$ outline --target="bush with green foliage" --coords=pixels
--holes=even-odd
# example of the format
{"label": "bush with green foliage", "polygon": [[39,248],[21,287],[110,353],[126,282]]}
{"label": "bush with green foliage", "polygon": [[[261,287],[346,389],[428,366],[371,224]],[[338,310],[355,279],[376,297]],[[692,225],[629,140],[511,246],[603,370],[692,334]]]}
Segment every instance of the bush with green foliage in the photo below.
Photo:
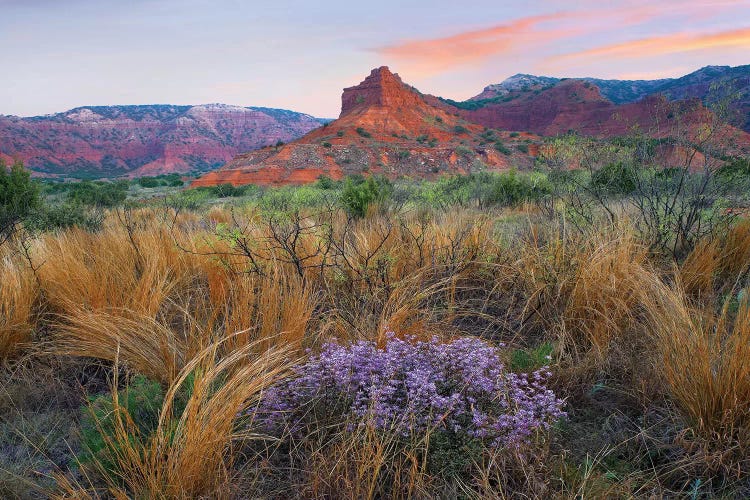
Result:
{"label": "bush with green foliage", "polygon": [[95,232],[101,228],[104,218],[104,213],[100,210],[96,208],[87,207],[81,204],[69,203],[59,204],[41,205],[29,215],[25,222],[26,227],[32,231],[41,232],[53,231],[73,227],[79,227],[88,231]]}
{"label": "bush with green foliage", "polygon": [[109,208],[121,205],[125,201],[129,187],[129,181],[104,182],[82,181],[71,185],[67,197],[68,201],[72,203],[76,203],[103,208]]}
{"label": "bush with green foliage", "polygon": [[485,205],[515,206],[525,202],[538,201],[551,194],[553,190],[552,184],[549,179],[545,174],[534,172],[527,174],[521,174],[514,170],[509,172],[495,175],[490,185],[485,200]]}
{"label": "bush with green foliage", "polygon": [[390,198],[393,192],[393,185],[390,180],[382,176],[372,176],[365,178],[358,175],[347,177],[341,195],[341,201],[344,207],[349,214],[357,217],[363,217],[366,213],[369,206],[376,202],[381,203]]}
{"label": "bush with green foliage", "polygon": [[500,140],[496,140],[494,144],[495,149],[499,152],[507,156],[511,154],[511,150],[504,145]]}
{"label": "bush with green foliage", "polygon": [[326,175],[320,175],[317,180],[315,184],[318,189],[327,190],[332,190],[341,187],[342,183],[341,181],[337,181]]}
{"label": "bush with green foliage", "polygon": [[637,179],[635,170],[633,166],[621,162],[608,164],[592,173],[591,178],[592,188],[602,190],[608,194],[615,195],[623,195],[632,193],[636,188]]}
{"label": "bush with green foliage", "polygon": [[371,134],[363,128],[361,127],[357,127],[356,129],[356,133],[362,137],[369,138],[371,137]]}
{"label": "bush with green foliage", "polygon": [[457,125],[455,126],[454,127],[454,133],[457,134],[464,134],[468,133],[468,129],[465,126],[461,125]]}
{"label": "bush with green foliage", "polygon": [[4,162],[0,161],[0,242],[11,237],[19,224],[35,209],[41,204],[39,193],[40,193],[39,185],[31,179],[30,175],[21,162],[16,162],[8,171]]}
{"label": "bush with green foliage", "polygon": [[154,188],[160,186],[161,184],[158,179],[157,179],[153,177],[140,177],[137,182],[140,186],[146,188]]}
{"label": "bush with green foliage", "polygon": [[[83,465],[101,464],[106,471],[112,473],[113,477],[117,476],[116,458],[119,453],[115,436],[116,415],[111,394],[103,394],[89,398],[88,404],[81,409],[81,439],[82,451],[77,457],[78,462]],[[118,416],[129,422],[128,415],[135,427],[128,437],[135,442],[144,440],[156,430],[165,395],[162,387],[159,383],[142,376],[136,376],[129,387],[118,391],[119,404],[128,413]]]}

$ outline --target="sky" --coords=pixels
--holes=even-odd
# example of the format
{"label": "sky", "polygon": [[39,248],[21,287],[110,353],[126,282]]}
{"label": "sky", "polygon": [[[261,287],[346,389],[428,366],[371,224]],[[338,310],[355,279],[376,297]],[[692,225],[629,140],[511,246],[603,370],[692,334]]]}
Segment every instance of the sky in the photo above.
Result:
{"label": "sky", "polygon": [[750,0],[605,0],[561,1],[553,0],[379,1],[331,0],[0,0],[0,114],[30,116],[59,112],[82,105],[218,103],[285,108],[322,117],[337,117],[342,88],[361,82],[372,68],[385,65],[423,92],[459,100],[481,93],[482,88],[519,72],[562,77],[649,79],[681,76],[706,65],[750,65]]}

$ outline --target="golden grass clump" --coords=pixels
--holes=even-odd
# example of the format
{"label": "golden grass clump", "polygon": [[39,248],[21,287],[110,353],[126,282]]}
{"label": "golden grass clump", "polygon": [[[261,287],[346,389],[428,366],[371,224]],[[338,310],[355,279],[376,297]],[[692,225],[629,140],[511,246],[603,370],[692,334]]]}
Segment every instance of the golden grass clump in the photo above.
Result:
{"label": "golden grass clump", "polygon": [[30,342],[34,326],[33,312],[35,302],[38,296],[38,287],[32,271],[28,266],[9,255],[4,257],[0,256],[0,361],[13,355]]}
{"label": "golden grass clump", "polygon": [[647,293],[657,276],[647,263],[647,249],[639,243],[627,225],[616,229],[607,228],[576,235],[550,233],[531,226],[528,239],[520,245],[518,259],[495,277],[504,286],[517,282],[528,299],[522,315],[532,325],[538,324],[540,329],[557,332],[560,351],[578,360],[591,354],[598,359],[604,358],[612,342],[621,339],[637,322],[637,312],[644,302],[649,300]]}
{"label": "golden grass clump", "polygon": [[45,236],[39,261],[44,262],[39,271],[41,283],[53,312],[65,314],[80,308],[95,310],[110,308],[123,308],[154,317],[174,290],[192,279],[192,256],[176,248],[168,232],[160,227],[134,232],[131,237],[121,226],[94,234],[75,229],[58,234]]}
{"label": "golden grass clump", "polygon": [[666,381],[669,392],[687,420],[691,429],[715,450],[723,450],[728,454],[739,454],[746,458],[750,450],[750,305],[745,298],[733,314],[728,301],[718,315],[709,308],[692,306],[684,292],[679,289],[665,290],[661,299],[652,301],[649,313],[652,320],[659,354],[658,366]]}
{"label": "golden grass clump", "polygon": [[[643,296],[647,285],[654,279],[654,275],[646,266],[646,249],[637,243],[631,235],[625,233],[622,237],[607,241],[597,242],[594,247],[587,252],[576,256],[579,265],[575,274],[563,314],[564,333],[563,340],[566,344],[575,346],[590,345],[600,354],[605,351],[612,341],[623,334],[635,320],[634,315],[642,303],[649,298]],[[586,339],[582,343],[581,335]]]}
{"label": "golden grass clump", "polygon": [[[102,477],[106,478],[110,496],[117,498],[229,498],[231,494],[231,478],[235,444],[259,437],[243,429],[250,429],[251,419],[248,413],[268,385],[283,379],[287,374],[292,360],[288,349],[276,348],[257,355],[255,346],[249,345],[225,355],[218,355],[223,350],[219,342],[208,347],[185,366],[168,388],[156,431],[150,436],[142,436],[127,409],[120,404],[116,385],[112,385],[114,433],[103,435],[107,449],[114,456],[115,471],[107,470],[101,462],[97,466]],[[173,413],[174,400],[179,390],[187,384],[193,384],[185,408],[179,416]],[[77,497],[90,495],[80,484],[62,483],[61,497]]]}

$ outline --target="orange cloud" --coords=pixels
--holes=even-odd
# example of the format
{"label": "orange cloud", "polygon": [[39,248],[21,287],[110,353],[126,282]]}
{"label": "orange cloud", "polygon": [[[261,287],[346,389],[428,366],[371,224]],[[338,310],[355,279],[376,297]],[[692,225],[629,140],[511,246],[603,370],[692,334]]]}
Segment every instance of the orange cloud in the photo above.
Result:
{"label": "orange cloud", "polygon": [[674,54],[708,49],[727,48],[750,48],[750,28],[743,28],[734,30],[705,34],[686,33],[684,32],[640,39],[622,43],[612,44],[550,58],[549,61],[562,62],[574,59],[601,58],[617,57],[624,58],[638,58]]}
{"label": "orange cloud", "polygon": [[522,18],[506,24],[479,30],[465,32],[446,37],[422,40],[414,40],[376,49],[380,55],[417,64],[423,72],[434,72],[457,65],[473,62],[520,47],[526,46],[530,43],[548,42],[556,39],[574,34],[576,30],[569,28],[539,29],[539,25],[569,18],[571,13],[555,13]]}

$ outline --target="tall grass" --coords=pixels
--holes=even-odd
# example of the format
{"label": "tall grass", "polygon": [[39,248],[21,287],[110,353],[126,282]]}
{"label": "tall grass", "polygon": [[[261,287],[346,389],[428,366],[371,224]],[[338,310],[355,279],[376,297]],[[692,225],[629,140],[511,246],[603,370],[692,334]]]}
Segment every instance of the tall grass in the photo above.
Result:
{"label": "tall grass", "polygon": [[33,330],[34,322],[33,314],[35,302],[38,296],[38,288],[31,269],[26,265],[10,255],[4,256],[0,253],[0,361],[13,355],[30,342]]}
{"label": "tall grass", "polygon": [[[184,367],[169,386],[156,431],[150,436],[142,436],[134,422],[134,416],[118,401],[117,380],[112,383],[114,432],[103,435],[106,447],[114,460],[114,470],[110,470],[100,461],[93,465],[107,482],[109,495],[118,498],[228,498],[231,494],[232,464],[235,456],[234,449],[238,443],[260,438],[240,430],[238,424],[257,401],[266,386],[283,378],[287,372],[291,361],[289,350],[277,348],[256,355],[252,344],[221,356],[221,343],[215,343],[205,349]],[[182,413],[177,415],[172,411],[176,395],[186,384],[190,384],[189,397]],[[88,491],[69,483],[63,493],[72,496],[87,495]]]}
{"label": "tall grass", "polygon": [[649,312],[654,323],[659,359],[659,370],[665,379],[669,393],[676,403],[694,436],[700,438],[700,444],[713,455],[719,465],[730,468],[737,466],[738,462],[745,464],[739,470],[748,468],[747,458],[750,451],[750,306],[745,298],[735,313],[730,311],[728,301],[717,315],[709,308],[694,306],[684,292],[679,289],[665,290],[661,299],[653,301]]}

